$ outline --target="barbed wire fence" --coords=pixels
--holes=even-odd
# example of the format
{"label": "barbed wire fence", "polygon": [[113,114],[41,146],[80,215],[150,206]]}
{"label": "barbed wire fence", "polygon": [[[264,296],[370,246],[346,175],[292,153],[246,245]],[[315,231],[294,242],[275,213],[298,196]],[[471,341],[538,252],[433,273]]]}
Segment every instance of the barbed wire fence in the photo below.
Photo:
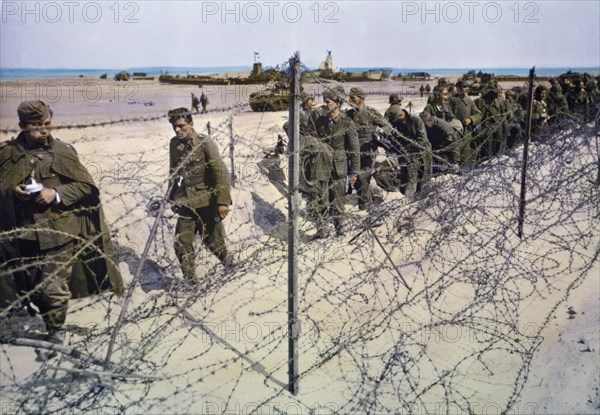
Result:
{"label": "barbed wire fence", "polygon": [[[521,155],[517,147],[461,173],[436,176],[423,191],[411,198],[388,194],[372,216],[363,214],[350,202],[347,206],[348,237],[310,241],[307,236],[299,247],[300,396],[287,393],[287,298],[286,195],[276,189],[258,165],[281,131],[278,118],[261,112],[255,132],[236,133],[236,119],[249,109],[245,103],[223,112],[224,120],[210,130],[224,156],[233,140],[236,178],[233,213],[226,223],[229,247],[238,265],[228,272],[197,243],[197,265],[205,284],[198,291],[180,292],[174,283],[182,277],[173,250],[175,216],[169,209],[157,219],[154,215],[168,184],[168,149],[164,143],[148,141],[144,147],[122,152],[95,151],[79,154],[100,187],[117,251],[116,262],[130,284],[154,220],[159,226],[117,337],[108,366],[104,358],[124,300],[108,294],[70,301],[67,327],[71,339],[55,359],[34,363],[33,347],[44,347],[42,319],[19,312],[2,318],[1,367],[3,410],[15,413],[352,413],[478,413],[489,407],[498,412],[538,413],[537,403],[519,401],[528,380],[533,357],[543,341],[543,332],[574,290],[598,268],[600,222],[598,120],[588,123],[568,119],[537,136],[531,147],[524,239],[517,237],[519,186]],[[129,125],[137,127],[162,120],[162,116],[92,123],[96,126]],[[305,236],[314,228],[310,217],[301,217],[300,234]],[[79,124],[67,128],[84,129],[93,124]],[[0,236],[4,241],[12,235],[3,231]]]}

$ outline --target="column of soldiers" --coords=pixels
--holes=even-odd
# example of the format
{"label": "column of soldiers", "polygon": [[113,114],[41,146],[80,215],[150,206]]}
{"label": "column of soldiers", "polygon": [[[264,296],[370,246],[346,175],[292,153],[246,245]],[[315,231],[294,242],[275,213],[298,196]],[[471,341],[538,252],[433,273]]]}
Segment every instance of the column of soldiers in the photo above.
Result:
{"label": "column of soldiers", "polygon": [[[323,92],[324,106],[317,109],[314,97],[305,94],[300,119],[302,169],[301,190],[307,195],[309,210],[318,223],[315,238],[325,237],[330,220],[338,236],[345,233],[344,218],[345,200],[348,190],[357,190],[359,208],[372,212],[373,203],[369,189],[372,176],[379,180],[384,166],[374,162],[379,147],[385,149],[392,166],[390,186],[410,197],[423,188],[433,173],[452,171],[497,155],[522,142],[526,102],[520,89],[505,91],[491,84],[478,100],[470,100],[467,85],[458,81],[454,95],[447,97],[452,85],[438,84],[419,117],[403,108],[400,96],[390,96],[390,106],[384,116],[365,104],[366,94],[361,88],[352,88],[347,98],[343,89],[338,87]],[[51,126],[53,113],[43,101],[24,101],[17,110],[21,132],[16,138],[0,145],[0,230],[12,236],[0,242],[0,310],[20,301],[42,316],[48,332],[46,340],[56,343],[64,342],[64,329],[69,299],[109,291],[121,294],[124,284],[114,261],[109,229],[104,221],[98,188],[89,173],[81,163],[74,148],[53,136]],[[194,256],[196,234],[227,270],[235,266],[226,248],[223,221],[228,215],[231,202],[229,176],[216,145],[210,138],[195,131],[190,109],[178,108],[167,113],[175,134],[170,143],[171,202],[178,217],[174,248],[185,278],[192,285],[197,285]],[[540,85],[535,90],[532,119],[534,132],[543,132],[548,126],[574,116],[589,120],[598,115],[600,92],[595,79],[585,75],[578,79],[563,78],[552,81],[550,90]],[[347,101],[351,109],[341,110]]]}
{"label": "column of soldiers", "polygon": [[[523,142],[527,104],[526,91],[518,87],[505,91],[496,83],[489,83],[477,99],[470,98],[468,85],[462,81],[452,84],[442,81],[435,86],[422,112],[416,116],[402,106],[402,99],[396,94],[390,95],[389,107],[383,116],[375,109],[366,105],[366,94],[361,88],[350,88],[347,100],[350,108],[342,112],[341,107],[346,100],[343,88],[337,87],[324,91],[324,107],[317,107],[313,96],[305,96],[300,116],[301,156],[304,161],[301,176],[301,189],[308,199],[309,211],[316,218],[317,228],[315,239],[327,235],[327,221],[332,218],[338,236],[343,234],[343,214],[346,195],[356,188],[358,208],[372,213],[373,205],[370,190],[371,178],[375,178],[379,186],[389,191],[401,191],[407,198],[422,190],[433,175],[441,173],[453,173],[503,153]],[[568,78],[552,81],[550,91],[541,85],[536,88],[533,101],[532,130],[535,135],[543,131],[549,126],[576,114],[589,118],[600,101],[600,91],[595,79],[586,76],[573,82]],[[375,162],[379,147],[383,148],[387,156],[385,162]]]}

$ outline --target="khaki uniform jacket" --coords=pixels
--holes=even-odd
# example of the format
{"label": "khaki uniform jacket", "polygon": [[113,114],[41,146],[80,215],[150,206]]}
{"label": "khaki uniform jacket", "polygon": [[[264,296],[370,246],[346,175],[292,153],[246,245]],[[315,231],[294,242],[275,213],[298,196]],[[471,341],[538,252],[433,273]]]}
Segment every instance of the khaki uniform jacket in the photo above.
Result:
{"label": "khaki uniform jacket", "polygon": [[[14,187],[24,182],[30,175],[36,162],[35,157],[28,155],[24,148],[24,136],[22,132],[17,138],[0,144],[0,230],[11,231],[30,224],[41,230],[35,232],[34,236],[40,244],[40,249],[48,249],[75,239],[84,240],[97,239],[92,250],[74,263],[70,286],[71,293],[74,298],[83,297],[110,289],[120,295],[123,290],[123,281],[113,258],[114,253],[110,237],[110,232],[104,221],[98,190],[91,176],[79,160],[73,147],[52,137],[46,154],[53,159],[47,168],[43,168],[41,182],[48,186],[48,182],[58,191],[62,202],[42,208],[36,207],[32,209],[25,205],[31,202],[20,202],[14,195]],[[0,264],[20,257],[18,237],[32,238],[32,232],[25,232],[14,238],[0,238]],[[10,270],[0,267],[0,308],[4,307],[16,298],[15,288],[12,282],[13,274]],[[82,189],[88,189],[89,194],[81,195]],[[34,222],[36,218],[41,218],[40,224]]]}
{"label": "khaki uniform jacket", "polygon": [[171,196],[171,200],[178,206],[196,209],[213,205],[231,205],[229,175],[215,142],[205,135],[199,135],[194,131],[190,142],[180,140],[177,136],[173,137],[170,142],[170,172],[175,182]]}

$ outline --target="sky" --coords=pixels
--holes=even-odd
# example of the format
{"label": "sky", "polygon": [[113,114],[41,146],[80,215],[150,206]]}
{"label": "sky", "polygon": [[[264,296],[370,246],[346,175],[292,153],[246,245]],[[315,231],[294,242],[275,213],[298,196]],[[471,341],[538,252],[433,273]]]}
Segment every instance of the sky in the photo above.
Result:
{"label": "sky", "polygon": [[568,67],[600,67],[600,0],[474,1],[252,1],[246,2],[200,1],[2,1],[2,16],[0,32],[0,68],[125,68],[155,66],[213,67],[218,66],[251,66],[257,51],[264,67],[284,64],[297,50],[304,64],[312,68],[317,67],[330,49],[337,67],[452,68]]}

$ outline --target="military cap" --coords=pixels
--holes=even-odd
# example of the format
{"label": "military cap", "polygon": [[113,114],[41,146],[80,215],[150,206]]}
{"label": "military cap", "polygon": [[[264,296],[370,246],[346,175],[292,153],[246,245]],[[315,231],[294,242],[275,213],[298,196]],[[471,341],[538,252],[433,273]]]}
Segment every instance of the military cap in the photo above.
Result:
{"label": "military cap", "polygon": [[455,85],[457,89],[458,88],[462,88],[467,87],[469,86],[461,80],[458,80]]}
{"label": "military cap", "polygon": [[22,101],[17,110],[18,115],[20,123],[36,123],[44,121],[47,118],[52,116],[52,112],[48,106],[42,101]]}
{"label": "military cap", "polygon": [[431,114],[428,112],[423,112],[419,114],[424,123],[427,123],[431,118]]}
{"label": "military cap", "polygon": [[389,121],[392,122],[396,120],[402,111],[401,107],[398,105],[393,105],[386,111],[386,115]]}
{"label": "military cap", "polygon": [[331,100],[341,105],[344,101],[344,99],[343,92],[336,88],[337,89],[332,89],[326,90],[323,94],[323,99],[326,100]]}
{"label": "military cap", "polygon": [[364,91],[360,88],[356,87],[354,87],[350,89],[349,94],[350,96],[354,96],[364,99],[366,95]]}
{"label": "military cap", "polygon": [[505,92],[506,97],[507,96],[516,96],[516,92],[512,89],[510,89]]}
{"label": "military cap", "polygon": [[392,104],[400,104],[402,101],[402,97],[401,97],[397,94],[392,94],[390,95],[389,96],[389,103]]}
{"label": "military cap", "polygon": [[187,121],[191,121],[192,119],[192,115],[188,108],[182,107],[171,110],[169,111],[168,111],[167,115],[169,119],[169,122],[173,123],[177,121],[178,119],[183,118],[187,120]]}
{"label": "military cap", "polygon": [[437,95],[441,92],[447,88],[447,86],[444,86],[438,85],[433,88],[433,92],[436,96]]}

